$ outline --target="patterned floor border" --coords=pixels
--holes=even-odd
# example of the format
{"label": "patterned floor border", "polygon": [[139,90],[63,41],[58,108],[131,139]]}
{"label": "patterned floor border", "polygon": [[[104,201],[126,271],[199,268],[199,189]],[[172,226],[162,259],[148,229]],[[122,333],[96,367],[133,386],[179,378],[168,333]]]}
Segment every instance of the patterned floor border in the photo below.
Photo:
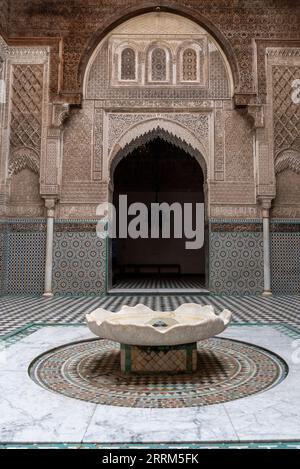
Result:
{"label": "patterned floor border", "polygon": [[85,315],[95,309],[101,307],[116,313],[124,304],[131,306],[141,303],[155,310],[164,311],[170,311],[176,309],[180,304],[192,302],[203,305],[210,304],[219,312],[226,308],[233,311],[233,323],[267,323],[272,324],[276,323],[289,324],[300,330],[300,297],[289,296],[264,298],[258,297],[239,297],[204,295],[138,295],[110,295],[101,297],[83,297],[79,298],[69,297],[55,297],[49,300],[27,296],[17,297],[0,297],[0,337],[16,330],[31,323],[84,323]]}
{"label": "patterned floor border", "polygon": [[[14,331],[1,336],[0,337],[0,346],[6,348],[12,345],[35,332],[44,327],[55,327],[60,326],[67,327],[72,326],[79,327],[84,325],[84,323],[55,323],[39,322],[35,323],[29,323],[25,326],[21,327]],[[266,326],[273,327],[278,330],[282,332],[288,336],[294,339],[300,339],[300,331],[291,325],[287,324],[278,323],[246,322],[236,322],[231,324],[234,326],[256,326],[262,327]]]}

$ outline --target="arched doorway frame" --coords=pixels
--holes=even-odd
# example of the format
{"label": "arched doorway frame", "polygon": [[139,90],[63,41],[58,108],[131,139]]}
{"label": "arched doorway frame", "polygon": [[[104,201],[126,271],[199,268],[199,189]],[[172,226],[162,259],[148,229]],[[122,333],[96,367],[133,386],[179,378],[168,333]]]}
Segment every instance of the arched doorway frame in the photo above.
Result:
{"label": "arched doorway frame", "polygon": [[[108,158],[108,166],[107,170],[109,175],[108,194],[108,202],[113,203],[114,186],[113,181],[114,172],[119,162],[133,151],[142,145],[151,141],[158,137],[173,145],[174,145],[188,153],[196,159],[203,173],[204,182],[203,187],[205,210],[205,233],[204,237],[205,255],[205,276],[206,288],[209,284],[209,240],[208,217],[208,186],[207,182],[208,172],[208,167],[207,163],[209,157],[205,148],[202,144],[190,131],[176,123],[169,120],[161,119],[152,119],[136,125],[123,134],[113,147]],[[112,287],[112,248],[111,241],[109,238],[107,253],[107,267],[108,271],[107,280],[107,290],[109,291]]]}
{"label": "arched doorway frame", "polygon": [[[108,36],[120,25],[143,15],[157,10],[152,8],[140,10],[134,8],[130,14],[124,16],[102,28],[85,50],[80,66],[79,76],[82,87],[83,105],[87,105],[88,112],[94,113],[93,122],[93,166],[92,172],[94,180],[101,180],[105,186],[106,201],[112,201],[113,187],[113,170],[118,161],[124,155],[151,132],[166,132],[173,143],[174,138],[178,137],[177,146],[186,150],[197,159],[202,169],[206,183],[204,189],[205,197],[206,223],[208,219],[209,202],[208,191],[208,184],[216,179],[221,180],[224,175],[225,160],[224,141],[219,145],[219,151],[215,154],[215,133],[219,138],[218,142],[222,141],[222,133],[225,125],[224,114],[226,108],[220,103],[220,99],[227,101],[226,105],[232,106],[234,93],[239,85],[239,74],[236,60],[222,34],[216,31],[205,21],[191,14],[186,14],[182,11],[170,9],[160,9],[158,14],[171,14],[183,19],[187,19],[199,26],[204,30],[201,34],[208,35],[213,47],[215,46],[222,55],[227,74],[228,92],[221,96],[199,101],[190,105],[188,101],[177,102],[175,106],[172,100],[158,101],[154,106],[152,101],[147,107],[147,100],[135,107],[136,96],[129,101],[103,100],[101,86],[93,88],[94,84],[92,71],[93,63],[98,71],[94,76],[102,77],[105,70],[109,81],[111,71],[97,65],[97,58]],[[108,248],[107,270],[108,285],[111,278],[111,255]],[[206,270],[207,283],[209,276],[209,266]],[[208,237],[206,232],[206,246],[208,250]],[[206,263],[210,262],[208,252],[206,258]],[[215,165],[215,158],[219,165]]]}
{"label": "arched doorway frame", "polygon": [[208,151],[203,144],[190,130],[176,122],[162,117],[152,119],[147,119],[131,127],[122,134],[111,150],[108,156],[108,165],[107,172],[110,176],[116,165],[120,160],[143,143],[149,141],[153,140],[153,135],[159,136],[164,140],[175,145],[191,154],[191,156],[195,157],[200,165],[204,175],[205,179],[208,177],[209,165],[208,166],[209,156]]}

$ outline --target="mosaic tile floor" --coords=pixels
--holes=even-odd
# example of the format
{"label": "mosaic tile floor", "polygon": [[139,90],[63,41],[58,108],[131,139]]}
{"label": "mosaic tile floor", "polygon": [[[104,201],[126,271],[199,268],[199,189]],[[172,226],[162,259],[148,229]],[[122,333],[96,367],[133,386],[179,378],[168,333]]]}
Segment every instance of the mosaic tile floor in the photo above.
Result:
{"label": "mosaic tile floor", "polygon": [[134,373],[124,374],[120,368],[120,344],[107,340],[91,340],[68,344],[50,351],[34,360],[29,369],[30,377],[38,384],[46,389],[74,398],[99,404],[117,406],[151,408],[172,408],[210,405],[234,400],[266,390],[279,383],[287,374],[287,367],[284,361],[275,355],[252,345],[226,339],[214,338],[198,343],[198,363],[197,372],[190,374],[145,374],[141,375]]}
{"label": "mosaic tile floor", "polygon": [[293,296],[264,298],[255,296],[239,297],[204,295],[163,295],[109,295],[101,297],[55,297],[50,300],[32,297],[0,297],[0,335],[10,333],[30,323],[44,322],[51,323],[76,323],[85,321],[85,314],[98,307],[102,307],[112,311],[118,311],[124,303],[132,307],[139,303],[145,304],[155,310],[167,311],[175,309],[182,303],[193,302],[200,304],[212,304],[218,312],[225,308],[230,309],[233,313],[233,322],[277,323],[290,324],[300,329],[300,296]]}
{"label": "mosaic tile floor", "polygon": [[153,275],[149,277],[145,276],[140,277],[128,276],[119,277],[110,291],[112,293],[129,293],[133,291],[148,293],[175,293],[173,292],[182,293],[209,293],[205,286],[205,280],[203,276],[171,276],[153,277]]}
{"label": "mosaic tile floor", "polygon": [[80,447],[100,447],[114,445],[122,447],[135,444],[153,447],[160,445],[205,445],[214,444],[218,446],[236,444],[247,447],[249,442],[253,444],[286,445],[291,441],[300,442],[300,410],[299,406],[300,362],[293,358],[295,350],[294,345],[300,334],[295,328],[284,325],[242,324],[235,323],[220,335],[222,339],[245,342],[256,347],[260,347],[280,356],[288,364],[289,370],[287,377],[278,384],[264,391],[241,398],[217,404],[179,408],[134,408],[98,404],[68,397],[45,389],[35,383],[28,375],[28,367],[35,358],[48,351],[69,343],[89,340],[93,337],[89,330],[82,324],[51,325],[43,324],[30,325],[10,336],[2,337],[2,341],[7,347],[1,351],[0,367],[1,372],[0,389],[0,445],[31,447],[50,443],[55,446],[76,444]]}

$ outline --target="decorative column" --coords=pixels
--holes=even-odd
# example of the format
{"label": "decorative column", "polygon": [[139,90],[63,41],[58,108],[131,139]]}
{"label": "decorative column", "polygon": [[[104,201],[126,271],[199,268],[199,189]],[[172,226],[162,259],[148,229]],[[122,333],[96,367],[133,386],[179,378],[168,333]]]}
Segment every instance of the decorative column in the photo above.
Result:
{"label": "decorative column", "polygon": [[69,116],[69,104],[63,103],[53,103],[49,105],[49,116],[50,124],[48,127],[43,140],[41,155],[41,178],[40,191],[41,195],[45,200],[45,206],[47,210],[46,260],[45,269],[45,274],[44,297],[49,298],[53,297],[52,286],[53,243],[55,206],[60,196],[61,172],[61,159],[62,133],[64,120]]}
{"label": "decorative column", "polygon": [[271,273],[270,250],[270,217],[271,199],[261,199],[262,210],[263,224],[263,242],[264,264],[264,288],[262,296],[267,297],[272,296],[271,285]]}
{"label": "decorative column", "polygon": [[6,209],[6,203],[8,194],[8,190],[6,182],[7,162],[9,140],[8,135],[7,126],[5,121],[6,95],[5,70],[6,66],[6,50],[0,36],[0,216],[5,215]]}
{"label": "decorative column", "polygon": [[52,276],[53,254],[53,246],[54,224],[55,207],[56,199],[45,199],[45,205],[47,212],[47,221],[46,244],[46,252],[45,273],[44,294],[42,295],[46,298],[53,298],[52,285]]}
{"label": "decorative column", "polygon": [[256,103],[254,99],[254,102],[248,104],[247,108],[248,114],[252,119],[255,132],[255,157],[257,168],[256,174],[257,194],[257,200],[261,202],[263,223],[263,245],[264,267],[264,288],[262,296],[267,297],[272,296],[271,285],[271,272],[270,249],[270,213],[271,203],[276,195],[276,185],[274,168],[273,149],[273,143],[270,137],[271,133],[269,128],[272,128],[272,112],[267,104]]}

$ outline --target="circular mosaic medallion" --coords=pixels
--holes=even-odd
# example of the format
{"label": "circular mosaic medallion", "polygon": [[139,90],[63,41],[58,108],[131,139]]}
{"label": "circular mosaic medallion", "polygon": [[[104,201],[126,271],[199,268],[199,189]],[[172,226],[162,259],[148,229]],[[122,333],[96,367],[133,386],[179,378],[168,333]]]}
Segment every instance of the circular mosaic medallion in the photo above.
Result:
{"label": "circular mosaic medallion", "polygon": [[29,374],[34,381],[45,388],[70,397],[99,404],[117,406],[167,408],[201,406],[226,402],[264,391],[278,384],[287,375],[287,366],[283,360],[274,354],[256,346],[228,339],[214,338],[198,343],[198,362],[197,371],[192,374],[123,374],[120,369],[120,344],[107,340],[90,340],[73,343],[51,350],[36,358],[29,367]]}

